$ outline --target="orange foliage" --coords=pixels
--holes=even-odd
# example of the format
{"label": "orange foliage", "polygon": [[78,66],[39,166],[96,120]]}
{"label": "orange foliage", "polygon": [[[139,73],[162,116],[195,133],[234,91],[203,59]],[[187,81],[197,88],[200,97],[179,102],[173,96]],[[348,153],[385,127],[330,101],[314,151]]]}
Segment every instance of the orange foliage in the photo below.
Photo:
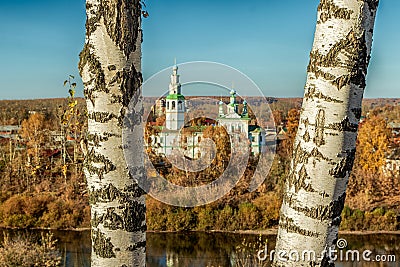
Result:
{"label": "orange foliage", "polygon": [[375,173],[378,173],[382,171],[382,168],[385,164],[386,154],[388,151],[388,147],[391,134],[390,130],[387,126],[386,120],[376,117],[371,117],[366,120],[360,127],[358,136],[357,145],[358,163],[364,171]]}
{"label": "orange foliage", "polygon": [[28,154],[34,157],[35,164],[39,164],[39,152],[41,145],[45,142],[44,129],[44,116],[39,113],[32,113],[28,119],[23,121],[21,127],[21,137],[25,140],[27,147]]}

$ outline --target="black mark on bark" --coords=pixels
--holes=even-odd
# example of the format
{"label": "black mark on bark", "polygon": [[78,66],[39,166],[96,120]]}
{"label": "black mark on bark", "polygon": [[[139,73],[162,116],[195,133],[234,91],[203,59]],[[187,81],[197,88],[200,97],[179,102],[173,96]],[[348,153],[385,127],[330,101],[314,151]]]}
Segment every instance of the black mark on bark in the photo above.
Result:
{"label": "black mark on bark", "polygon": [[342,132],[357,132],[358,128],[358,124],[351,123],[348,117],[346,117],[339,123],[337,123],[329,124],[326,128],[339,131]]}
{"label": "black mark on bark", "polygon": [[[352,29],[345,38],[340,40],[334,44],[326,55],[319,53],[319,51],[312,51],[310,54],[310,61],[306,71],[314,73],[317,78],[320,76],[327,77],[331,80],[332,84],[337,86],[339,91],[344,86],[353,83],[361,88],[365,88],[365,77],[369,60],[369,55],[367,55],[365,32],[358,38]],[[336,77],[332,79],[325,75],[320,67],[333,68],[341,67],[347,69],[350,73],[349,75]],[[340,55],[345,55],[347,59],[345,60],[341,59]]]}
{"label": "black mark on bark", "polygon": [[371,11],[375,11],[377,9],[379,2],[379,0],[364,0],[364,3],[365,1],[368,5]]}
{"label": "black mark on bark", "polygon": [[140,25],[141,9],[140,1],[137,0],[133,1],[125,1],[121,0],[113,1],[108,1],[102,0],[100,6],[99,13],[104,19],[104,23],[106,27],[108,33],[110,37],[115,43],[124,53],[124,55],[128,57],[130,53],[136,50],[136,46],[135,46],[137,38],[141,38],[141,34],[139,29]]}
{"label": "black mark on bark", "polygon": [[[100,179],[102,179],[104,174],[108,173],[115,170],[116,166],[108,159],[103,155],[97,154],[95,153],[93,149],[92,148],[92,152],[88,153],[86,160],[85,158],[85,166],[88,172],[96,174],[99,178]],[[94,165],[93,163],[100,163],[102,166],[99,167]]]}
{"label": "black mark on bark", "polygon": [[86,42],[79,56],[80,60],[78,66],[81,76],[84,69],[85,65],[88,65],[90,74],[92,78],[84,83],[84,88],[85,86],[84,93],[85,97],[91,101],[92,105],[94,105],[94,97],[93,95],[94,91],[102,91],[108,93],[108,90],[106,86],[104,73],[101,67],[101,63],[100,62],[91,51],[91,45]]}
{"label": "black mark on bark", "polygon": [[279,223],[279,227],[286,230],[287,232],[291,232],[299,234],[305,236],[314,237],[318,237],[319,235],[319,233],[304,229],[301,228],[294,223],[293,219],[287,217],[282,214],[280,217]]}
{"label": "black mark on bark", "polygon": [[304,137],[302,137],[305,142],[309,142],[310,140],[310,136],[307,130],[306,130],[305,134],[302,136]]}
{"label": "black mark on bark", "polygon": [[359,120],[361,119],[362,111],[362,109],[360,108],[352,108],[351,110],[355,116],[356,119]]}
{"label": "black mark on bark", "polygon": [[117,117],[116,115],[108,112],[93,112],[88,115],[88,118],[100,123],[104,123],[108,122]]}
{"label": "black mark on bark", "polygon": [[343,103],[343,101],[338,99],[333,98],[325,95],[321,92],[316,90],[315,86],[311,86],[307,89],[307,93],[305,95],[305,100],[312,99],[316,98],[321,99],[327,102],[339,103]]}
{"label": "black mark on bark", "polygon": [[91,145],[95,147],[99,147],[101,142],[104,142],[109,140],[108,136],[102,136],[96,133],[97,134],[88,134],[87,139],[90,143],[91,141]]}
{"label": "black mark on bark", "polygon": [[115,185],[110,184],[106,186],[101,189],[95,190],[91,190],[89,196],[90,203],[103,202],[101,203],[111,202],[115,200],[122,204],[130,201],[130,199],[140,197],[146,193],[135,183],[125,187],[123,190],[120,190],[114,186]]}
{"label": "black mark on bark", "polygon": [[346,8],[341,8],[336,5],[335,4],[332,0],[321,0],[319,6],[318,5],[318,10],[320,13],[320,19],[322,22],[326,22],[327,20],[332,18],[348,20],[353,12],[353,11]]}
{"label": "black mark on bark", "polygon": [[140,248],[144,248],[145,250],[146,246],[146,241],[141,241],[129,246],[127,249],[129,251],[134,251]]}
{"label": "black mark on bark", "polygon": [[115,258],[116,256],[113,250],[114,247],[110,240],[112,240],[110,238],[105,236],[103,233],[98,230],[92,232],[92,244],[94,253],[98,256],[102,258]]}
{"label": "black mark on bark", "polygon": [[325,144],[324,136],[325,120],[325,111],[322,109],[320,109],[316,117],[314,140],[313,140],[315,144],[319,147]]}
{"label": "black mark on bark", "polygon": [[333,222],[337,223],[337,218],[340,217],[343,208],[346,195],[344,192],[338,199],[331,202],[327,206],[319,205],[315,207],[306,207],[308,206],[299,207],[292,199],[287,197],[287,195],[284,195],[284,201],[288,204],[290,208],[302,213],[306,216],[310,218],[315,219],[322,221],[331,221],[331,225]]}
{"label": "black mark on bark", "polygon": [[307,192],[315,192],[314,188],[312,187],[310,183],[306,183],[306,180],[309,180],[310,178],[307,173],[305,166],[303,165],[298,173],[298,175],[297,176],[295,172],[292,172],[289,176],[288,182],[290,187],[294,186],[295,192],[297,193],[300,189],[304,189]]}
{"label": "black mark on bark", "polygon": [[356,149],[352,149],[352,150],[345,151],[346,156],[342,158],[340,162],[332,169],[329,172],[329,174],[336,178],[346,178],[349,173],[350,175],[355,158]]}

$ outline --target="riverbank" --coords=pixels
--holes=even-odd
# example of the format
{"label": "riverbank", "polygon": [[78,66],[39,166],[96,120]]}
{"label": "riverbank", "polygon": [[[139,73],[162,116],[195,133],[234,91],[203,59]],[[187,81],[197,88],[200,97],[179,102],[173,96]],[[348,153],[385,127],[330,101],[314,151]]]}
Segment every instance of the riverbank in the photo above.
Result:
{"label": "riverbank", "polygon": [[[277,235],[278,231],[278,228],[269,228],[271,229],[257,230],[237,230],[233,231],[213,230],[200,230],[178,231],[165,231],[149,230],[145,233],[183,233],[187,232],[192,233],[220,233],[248,235]],[[58,231],[62,232],[63,231],[82,232],[91,230],[91,228],[81,228],[67,229],[45,228],[30,228],[0,227],[0,231],[5,230],[9,230],[22,231],[26,230],[43,231]],[[400,235],[400,230],[392,231],[371,231],[373,230],[358,231],[340,230],[338,235],[374,235],[378,234],[391,235]]]}
{"label": "riverbank", "polygon": [[[189,232],[210,233],[220,233],[239,234],[244,235],[242,234],[257,235],[277,235],[278,229],[276,228],[270,228],[272,229],[258,230],[248,230],[226,231],[217,230],[203,231],[151,231],[147,231],[147,233],[180,233]],[[381,234],[400,235],[400,231],[351,231],[345,230],[343,231],[339,231],[339,235],[372,235]]]}

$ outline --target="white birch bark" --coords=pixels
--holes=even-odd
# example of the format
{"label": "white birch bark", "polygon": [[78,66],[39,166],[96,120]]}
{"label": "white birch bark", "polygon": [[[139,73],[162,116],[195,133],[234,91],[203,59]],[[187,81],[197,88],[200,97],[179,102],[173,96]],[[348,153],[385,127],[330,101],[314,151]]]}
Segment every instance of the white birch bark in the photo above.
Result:
{"label": "white birch bark", "polygon": [[[313,47],[311,52],[298,131],[296,136],[290,174],[286,182],[280,218],[274,262],[274,266],[329,266],[333,265],[328,259],[325,249],[334,246],[337,240],[338,232],[348,179],[354,160],[358,124],[361,114],[361,103],[365,86],[365,79],[371,51],[373,27],[378,4],[378,0],[321,0],[318,9],[318,15]],[[315,260],[301,257],[304,251],[313,251],[317,255]]]}
{"label": "white birch bark", "polygon": [[[136,100],[136,106],[142,107],[140,85],[142,80],[140,71],[141,53],[141,33],[140,26],[141,6],[138,0],[131,1],[125,0],[86,0],[86,7],[87,15],[85,44],[80,56],[79,69],[84,83],[88,114],[88,138],[86,161],[84,170],[87,180],[90,197],[92,237],[92,255],[91,266],[145,266],[146,227],[145,218],[145,202],[144,193],[137,185],[136,178],[144,175],[142,156],[138,157],[137,172],[133,174],[128,173],[123,151],[122,140],[122,130],[124,114],[132,97]],[[138,131],[141,135],[136,138],[137,146],[143,149],[143,131]],[[137,121],[137,127],[142,127],[141,122]]]}

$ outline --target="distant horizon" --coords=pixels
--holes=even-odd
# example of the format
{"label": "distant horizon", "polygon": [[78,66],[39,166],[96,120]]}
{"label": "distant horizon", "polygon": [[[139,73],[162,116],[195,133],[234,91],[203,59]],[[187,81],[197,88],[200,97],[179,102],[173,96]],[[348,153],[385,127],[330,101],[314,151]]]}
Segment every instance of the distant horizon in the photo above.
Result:
{"label": "distant horizon", "polygon": [[[35,98],[9,99],[0,99],[0,101],[20,101],[39,100],[43,100],[62,99],[67,99],[67,96],[63,97],[47,97]],[[400,95],[399,97],[364,97],[363,100],[383,99],[400,99]],[[282,97],[268,96],[264,96],[265,98],[284,99],[303,99],[303,97]],[[196,97],[204,97],[204,95],[188,95],[189,98]],[[77,96],[74,98],[80,99],[84,99],[85,101],[85,97],[83,96]],[[145,98],[152,98],[157,96],[142,96]],[[219,96],[215,96],[209,95],[211,97],[217,97]],[[226,97],[228,96],[223,96]]]}

